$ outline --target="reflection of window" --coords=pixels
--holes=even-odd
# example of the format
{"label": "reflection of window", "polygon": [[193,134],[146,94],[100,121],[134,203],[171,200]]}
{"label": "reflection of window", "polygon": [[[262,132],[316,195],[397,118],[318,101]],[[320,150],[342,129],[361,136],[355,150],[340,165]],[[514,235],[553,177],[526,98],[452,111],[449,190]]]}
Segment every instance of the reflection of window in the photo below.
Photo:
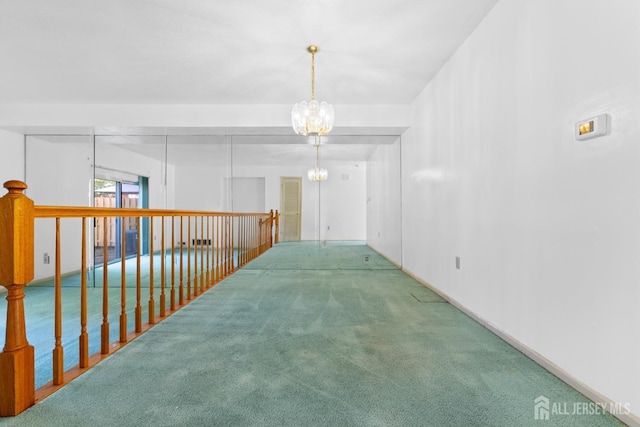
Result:
{"label": "reflection of window", "polygon": [[[140,186],[138,182],[127,182],[95,178],[94,183],[94,206],[109,208],[138,208],[140,199]],[[108,263],[122,258],[122,243],[122,218],[116,217],[109,217],[105,224],[104,219],[100,218],[96,220],[94,240],[94,255],[96,264],[102,264],[106,247]],[[124,218],[125,240],[125,256],[136,255],[138,246],[137,237],[137,223],[136,218]],[[105,225],[107,230],[105,239]]]}

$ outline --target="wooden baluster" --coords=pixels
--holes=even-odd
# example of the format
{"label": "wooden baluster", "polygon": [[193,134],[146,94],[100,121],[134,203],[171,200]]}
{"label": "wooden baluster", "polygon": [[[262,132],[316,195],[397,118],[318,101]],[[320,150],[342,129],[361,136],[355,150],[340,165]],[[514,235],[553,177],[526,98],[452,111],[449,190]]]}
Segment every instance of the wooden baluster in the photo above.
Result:
{"label": "wooden baluster", "polygon": [[[243,236],[241,237],[244,241],[242,244],[244,251],[244,262],[248,262],[251,258],[251,217],[247,215],[243,217],[238,218],[238,221],[244,222],[244,228],[242,231]],[[240,267],[240,263],[238,263],[238,267]],[[240,249],[238,246],[238,251]],[[237,245],[240,246],[240,244]]]}
{"label": "wooden baluster", "polygon": [[216,270],[217,266],[216,261],[217,251],[216,246],[217,248],[217,236],[216,232],[217,222],[217,217],[213,214],[211,218],[212,226],[211,244],[212,258],[212,285],[215,285],[217,282],[217,277]]}
{"label": "wooden baluster", "polygon": [[166,315],[165,309],[166,311],[165,280],[166,254],[165,247],[165,218],[163,215],[161,218],[161,225],[162,229],[161,234],[161,277],[160,284],[161,282],[160,309],[160,317],[165,317]]}
{"label": "wooden baluster", "polygon": [[227,246],[226,239],[227,231],[226,233],[227,227],[227,219],[226,215],[221,217],[221,248],[220,246],[221,253],[221,257],[220,276],[222,280],[226,275],[226,268]]}
{"label": "wooden baluster", "polygon": [[244,244],[243,242],[244,249],[243,265],[251,260],[251,216],[245,216],[240,218],[244,224],[243,229],[243,236]]}
{"label": "wooden baluster", "polygon": [[246,252],[247,252],[246,261],[247,263],[253,259],[254,241],[254,229],[253,231],[254,224],[254,217],[252,216],[245,217],[245,222],[247,223],[246,230],[246,242],[247,240],[246,247],[247,247]]}
{"label": "wooden baluster", "polygon": [[224,231],[224,250],[223,273],[223,277],[227,277],[229,266],[228,267],[229,259],[229,216],[227,215],[225,216]]}
{"label": "wooden baluster", "polygon": [[259,250],[260,238],[259,239],[260,234],[259,232],[261,227],[260,224],[260,217],[252,217],[251,221],[252,223],[251,231],[252,237],[252,255],[251,259],[255,259]]}
{"label": "wooden baluster", "polygon": [[261,235],[261,247],[260,254],[261,254],[267,249],[269,240],[269,236],[267,233],[269,229],[270,231],[271,219],[271,213],[268,218],[264,219],[263,223],[263,227],[261,230],[262,234]]}
{"label": "wooden baluster", "polygon": [[275,219],[274,216],[276,213],[275,214],[273,209],[271,210],[270,211],[270,215],[269,234],[269,248],[271,248],[272,247],[274,242],[273,235],[273,227]]}
{"label": "wooden baluster", "polygon": [[221,254],[220,276],[222,280],[226,275],[226,263],[227,249],[226,238],[227,222],[226,215],[221,217],[221,244],[220,248]]}
{"label": "wooden baluster", "polygon": [[243,255],[243,248],[242,229],[244,225],[242,221],[243,217],[239,216],[236,221],[234,216],[234,225],[231,229],[231,233],[233,234],[234,240],[235,245],[237,245],[237,257],[234,250],[231,255],[237,260],[239,266],[242,261]]}
{"label": "wooden baluster", "polygon": [[233,239],[233,219],[231,215],[228,216],[227,229],[227,275],[231,274],[233,270],[233,267],[235,263],[234,256],[234,249],[231,243]]}
{"label": "wooden baluster", "polygon": [[243,232],[245,241],[244,245],[245,249],[244,251],[245,253],[243,265],[247,263],[252,259],[252,216],[245,216],[243,219],[245,224]]}
{"label": "wooden baluster", "polygon": [[61,229],[60,218],[56,218],[55,223],[55,259],[54,282],[54,330],[55,342],[52,357],[53,381],[53,385],[59,385],[64,383],[64,349],[62,345],[62,306],[61,283],[61,251],[60,247],[61,235]]}
{"label": "wooden baluster", "polygon": [[197,215],[194,219],[194,224],[195,228],[194,233],[194,269],[193,294],[195,298],[199,295],[198,278],[198,220]]}
{"label": "wooden baluster", "polygon": [[201,237],[200,240],[201,245],[200,246],[200,292],[203,293],[205,288],[204,277],[205,268],[204,261],[204,250],[205,246],[204,235],[204,214],[200,219],[201,223],[200,232]]}
{"label": "wooden baluster", "polygon": [[252,237],[252,243],[253,247],[252,252],[252,259],[256,258],[258,254],[260,242],[260,217],[252,217],[252,221],[253,225],[251,229]]}
{"label": "wooden baluster", "polygon": [[261,254],[263,242],[263,229],[266,225],[266,220],[261,219],[263,218],[258,218],[257,221],[257,227],[258,225],[257,234],[257,242],[256,251],[257,255]]}
{"label": "wooden baluster", "polygon": [[206,235],[207,241],[207,258],[206,266],[207,264],[206,271],[206,280],[207,288],[211,287],[212,283],[211,273],[210,268],[210,255],[212,244],[210,231],[210,225],[211,217],[207,215],[207,231]]}
{"label": "wooden baluster", "polygon": [[148,314],[148,324],[155,324],[155,312],[154,289],[154,245],[153,243],[155,239],[154,228],[154,217],[150,217],[150,235],[149,240],[150,244],[149,255],[149,291]]}
{"label": "wooden baluster", "polygon": [[179,304],[180,306],[184,305],[184,293],[183,276],[184,278],[183,269],[183,265],[184,253],[183,248],[184,244],[183,233],[183,216],[180,216],[180,257],[179,272],[180,276],[179,281]]}
{"label": "wooden baluster", "polygon": [[121,310],[119,318],[119,339],[121,343],[127,343],[127,324],[126,301],[126,246],[125,217],[121,217],[121,255]]}
{"label": "wooden baluster", "polygon": [[141,269],[141,250],[142,246],[141,217],[137,217],[136,220],[136,291],[135,320],[135,333],[142,333],[142,307],[141,303],[142,293],[141,286],[142,288]]}
{"label": "wooden baluster", "polygon": [[221,253],[221,280],[226,276],[226,268],[227,246],[227,219],[226,215],[221,218],[221,222]]}
{"label": "wooden baluster", "polygon": [[262,250],[261,248],[260,254],[261,254],[268,249],[269,245],[269,235],[268,233],[271,229],[272,219],[271,221],[272,215],[273,214],[268,214],[268,215],[263,221],[263,226],[261,240]]}
{"label": "wooden baluster", "polygon": [[262,254],[266,249],[268,240],[268,236],[266,232],[268,230],[270,223],[270,216],[269,218],[265,218],[261,221],[260,236],[260,249],[259,253]]}
{"label": "wooden baluster", "polygon": [[257,243],[257,253],[258,255],[262,253],[263,247],[263,243],[264,229],[266,226],[266,219],[259,218],[258,221],[258,229],[257,234],[258,232]]}
{"label": "wooden baluster", "polygon": [[24,296],[23,287],[34,278],[34,215],[33,202],[22,193],[28,187],[21,181],[6,181],[3,186],[9,191],[0,200],[0,268],[0,284],[7,289],[7,301],[5,345],[0,357],[0,416],[12,416],[20,413],[35,403],[34,347],[27,342],[24,309]]}
{"label": "wooden baluster", "polygon": [[170,310],[173,312],[176,306],[175,291],[175,218],[173,215],[171,218],[172,233],[171,231],[171,277],[170,300]]}
{"label": "wooden baluster", "polygon": [[216,267],[215,274],[216,278],[215,281],[218,282],[221,280],[221,247],[222,249],[221,240],[222,235],[221,230],[221,217],[219,214],[216,218],[216,253],[215,251],[216,257]]}
{"label": "wooden baluster", "polygon": [[244,242],[245,250],[245,263],[251,261],[252,249],[252,235],[251,230],[252,224],[251,217],[247,215],[241,219],[243,219],[245,224],[244,236],[245,244]]}
{"label": "wooden baluster", "polygon": [[218,282],[217,274],[216,269],[217,271],[217,237],[218,239],[217,230],[217,216],[213,215],[211,219],[212,219],[212,284],[214,285]]}
{"label": "wooden baluster", "polygon": [[235,216],[231,216],[230,232],[230,236],[232,243],[230,247],[231,270],[230,273],[233,273],[235,270],[237,265],[236,248],[237,242],[237,238],[234,232],[235,226],[238,221]]}
{"label": "wooden baluster", "polygon": [[89,365],[89,337],[87,331],[87,276],[86,253],[87,252],[86,241],[87,237],[86,232],[86,226],[87,218],[82,217],[82,224],[81,261],[81,299],[80,303],[81,317],[80,321],[81,325],[81,332],[79,338],[79,368],[87,368]]}
{"label": "wooden baluster", "polygon": [[101,327],[101,354],[109,354],[110,350],[110,339],[108,315],[108,243],[107,239],[108,227],[108,218],[104,216],[103,220],[104,224],[103,231],[103,300],[102,305],[103,319]]}
{"label": "wooden baluster", "polygon": [[254,216],[245,216],[246,228],[246,232],[245,230],[246,238],[247,255],[246,257],[245,264],[249,262],[254,258],[255,240],[254,222],[255,218]]}
{"label": "wooden baluster", "polygon": [[187,296],[187,300],[191,300],[191,217],[187,215]]}
{"label": "wooden baluster", "polygon": [[251,225],[250,229],[251,239],[250,237],[251,243],[251,254],[250,258],[251,260],[255,259],[257,252],[259,249],[259,235],[260,223],[259,225],[260,218],[256,216],[249,218]]}
{"label": "wooden baluster", "polygon": [[272,238],[273,224],[273,211],[272,211],[269,216],[268,222],[267,226],[265,230],[265,246],[264,251],[272,247],[273,242]]}
{"label": "wooden baluster", "polygon": [[229,257],[230,263],[229,270],[229,274],[232,274],[235,270],[236,265],[235,250],[235,246],[236,240],[233,232],[235,225],[235,216],[230,215],[230,220],[228,228],[229,232],[229,239],[230,243],[229,248]]}

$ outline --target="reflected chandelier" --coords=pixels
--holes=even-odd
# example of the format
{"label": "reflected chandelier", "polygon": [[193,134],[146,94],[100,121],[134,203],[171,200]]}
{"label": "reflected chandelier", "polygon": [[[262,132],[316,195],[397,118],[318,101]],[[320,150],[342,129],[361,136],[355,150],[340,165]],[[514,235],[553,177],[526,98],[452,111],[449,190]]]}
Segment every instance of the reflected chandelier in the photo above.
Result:
{"label": "reflected chandelier", "polygon": [[305,136],[325,135],[329,133],[333,127],[335,115],[333,106],[323,101],[319,103],[315,98],[315,55],[319,50],[317,46],[311,44],[307,49],[311,54],[311,100],[308,102],[304,100],[294,105],[291,112],[293,129],[297,134]]}
{"label": "reflected chandelier", "polygon": [[328,178],[328,174],[327,169],[319,167],[319,140],[314,143],[316,150],[316,167],[308,169],[308,178],[310,181],[317,182],[324,181]]}

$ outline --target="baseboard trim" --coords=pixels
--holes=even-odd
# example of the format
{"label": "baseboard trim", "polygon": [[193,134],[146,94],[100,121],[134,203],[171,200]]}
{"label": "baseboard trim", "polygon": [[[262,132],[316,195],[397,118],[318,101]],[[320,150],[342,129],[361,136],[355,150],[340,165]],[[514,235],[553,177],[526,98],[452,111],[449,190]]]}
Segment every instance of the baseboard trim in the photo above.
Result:
{"label": "baseboard trim", "polygon": [[[371,246],[367,243],[367,246],[378,254],[384,258],[393,265],[400,270],[403,270],[401,265],[391,260],[377,249]],[[412,274],[411,277],[415,278]]]}
{"label": "baseboard trim", "polygon": [[[402,271],[441,297],[475,321],[486,328],[507,343],[570,386],[590,400],[599,405],[602,403],[607,407],[615,407],[616,403],[576,378],[549,360],[514,337],[484,319],[439,289],[424,280],[409,270],[403,267]],[[640,418],[633,413],[625,414],[612,413],[610,414],[628,426],[640,427]]]}

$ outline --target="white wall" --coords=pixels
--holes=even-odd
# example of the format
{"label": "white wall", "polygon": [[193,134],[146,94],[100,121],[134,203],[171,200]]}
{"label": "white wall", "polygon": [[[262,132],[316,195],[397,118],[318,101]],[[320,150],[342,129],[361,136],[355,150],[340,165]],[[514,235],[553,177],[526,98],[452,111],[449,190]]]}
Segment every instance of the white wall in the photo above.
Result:
{"label": "white wall", "polygon": [[[0,185],[9,180],[24,180],[24,152],[23,135],[11,132],[0,130]],[[0,195],[6,194],[6,190],[0,189]]]}
{"label": "white wall", "polygon": [[[126,172],[136,176],[147,176],[149,180],[149,208],[163,208],[172,201],[172,194],[165,198],[164,171],[160,161],[141,155],[111,144],[96,144],[95,157],[91,137],[75,137],[66,139],[62,137],[51,138],[53,142],[29,135],[26,145],[26,181],[29,187],[27,194],[38,205],[75,206],[91,206],[93,199],[91,192],[94,169],[94,163],[107,170]],[[54,273],[55,233],[54,221],[47,219],[36,220],[34,256],[35,260],[35,279],[52,277]],[[80,270],[80,250],[81,222],[77,219],[63,219],[61,222],[63,247],[61,261],[62,273]],[[174,177],[173,167],[169,165],[167,169],[168,180]],[[93,250],[88,249],[88,266],[92,265]],[[45,264],[42,257],[45,253],[50,255],[50,264]],[[156,235],[156,249],[160,231],[158,225]],[[24,156],[16,154],[15,163],[23,164],[17,160]]]}
{"label": "white wall", "polygon": [[[329,170],[329,179],[320,184],[320,210],[318,210],[318,185],[307,180],[308,165],[251,165],[234,163],[230,168],[226,155],[222,154],[214,162],[204,165],[182,163],[176,166],[176,188],[181,189],[176,194],[176,205],[182,209],[225,211],[230,204],[225,187],[231,174],[234,178],[265,178],[265,211],[280,209],[280,177],[302,177],[302,197],[301,240],[366,240],[366,164],[362,162],[326,161],[321,165]],[[320,229],[318,233],[318,220]]]}
{"label": "white wall", "polygon": [[402,229],[401,218],[401,180],[400,139],[395,144],[381,145],[371,155],[367,163],[367,244],[374,249],[398,265],[402,265],[401,234]]}
{"label": "white wall", "polygon": [[[319,184],[310,182],[307,178],[308,165],[254,166],[234,166],[233,171],[234,177],[265,177],[266,193],[266,209],[280,209],[280,177],[302,177],[302,221],[301,240],[366,240],[366,164],[362,162],[324,161],[321,166],[327,168],[329,175],[328,180]],[[320,209],[318,209],[318,184],[319,190]]]}
{"label": "white wall", "polygon": [[[640,268],[640,197],[640,3],[636,0],[501,0],[413,104],[413,127],[403,135],[403,245],[404,267],[602,395],[615,402],[629,403],[634,414],[640,416]],[[606,111],[611,117],[610,135],[580,143],[573,137],[574,122]],[[532,395],[551,394],[553,390],[532,390]],[[455,256],[461,256],[461,270],[455,268]]]}
{"label": "white wall", "polygon": [[326,161],[321,166],[327,168],[328,172],[327,180],[318,184],[320,192],[320,222],[319,226],[320,230],[319,236],[320,240],[365,240],[367,219],[366,212],[366,175],[367,166],[366,162]]}
{"label": "white wall", "polygon": [[225,180],[228,176],[226,167],[200,166],[188,166],[182,165],[176,167],[176,206],[180,209],[214,211],[223,212],[226,205],[224,197],[225,192],[224,186],[226,182]]}
{"label": "white wall", "polygon": [[[93,147],[88,137],[73,138],[51,142],[31,136],[26,138],[26,182],[29,187],[26,193],[37,205],[72,206],[91,206],[91,188],[93,176]],[[40,219],[35,222],[34,255],[35,279],[53,277],[55,269],[55,223],[53,219]],[[81,219],[61,219],[61,268],[63,273],[80,270],[81,238]],[[45,265],[44,254],[48,254],[50,262]],[[89,250],[88,256],[93,256]]]}

